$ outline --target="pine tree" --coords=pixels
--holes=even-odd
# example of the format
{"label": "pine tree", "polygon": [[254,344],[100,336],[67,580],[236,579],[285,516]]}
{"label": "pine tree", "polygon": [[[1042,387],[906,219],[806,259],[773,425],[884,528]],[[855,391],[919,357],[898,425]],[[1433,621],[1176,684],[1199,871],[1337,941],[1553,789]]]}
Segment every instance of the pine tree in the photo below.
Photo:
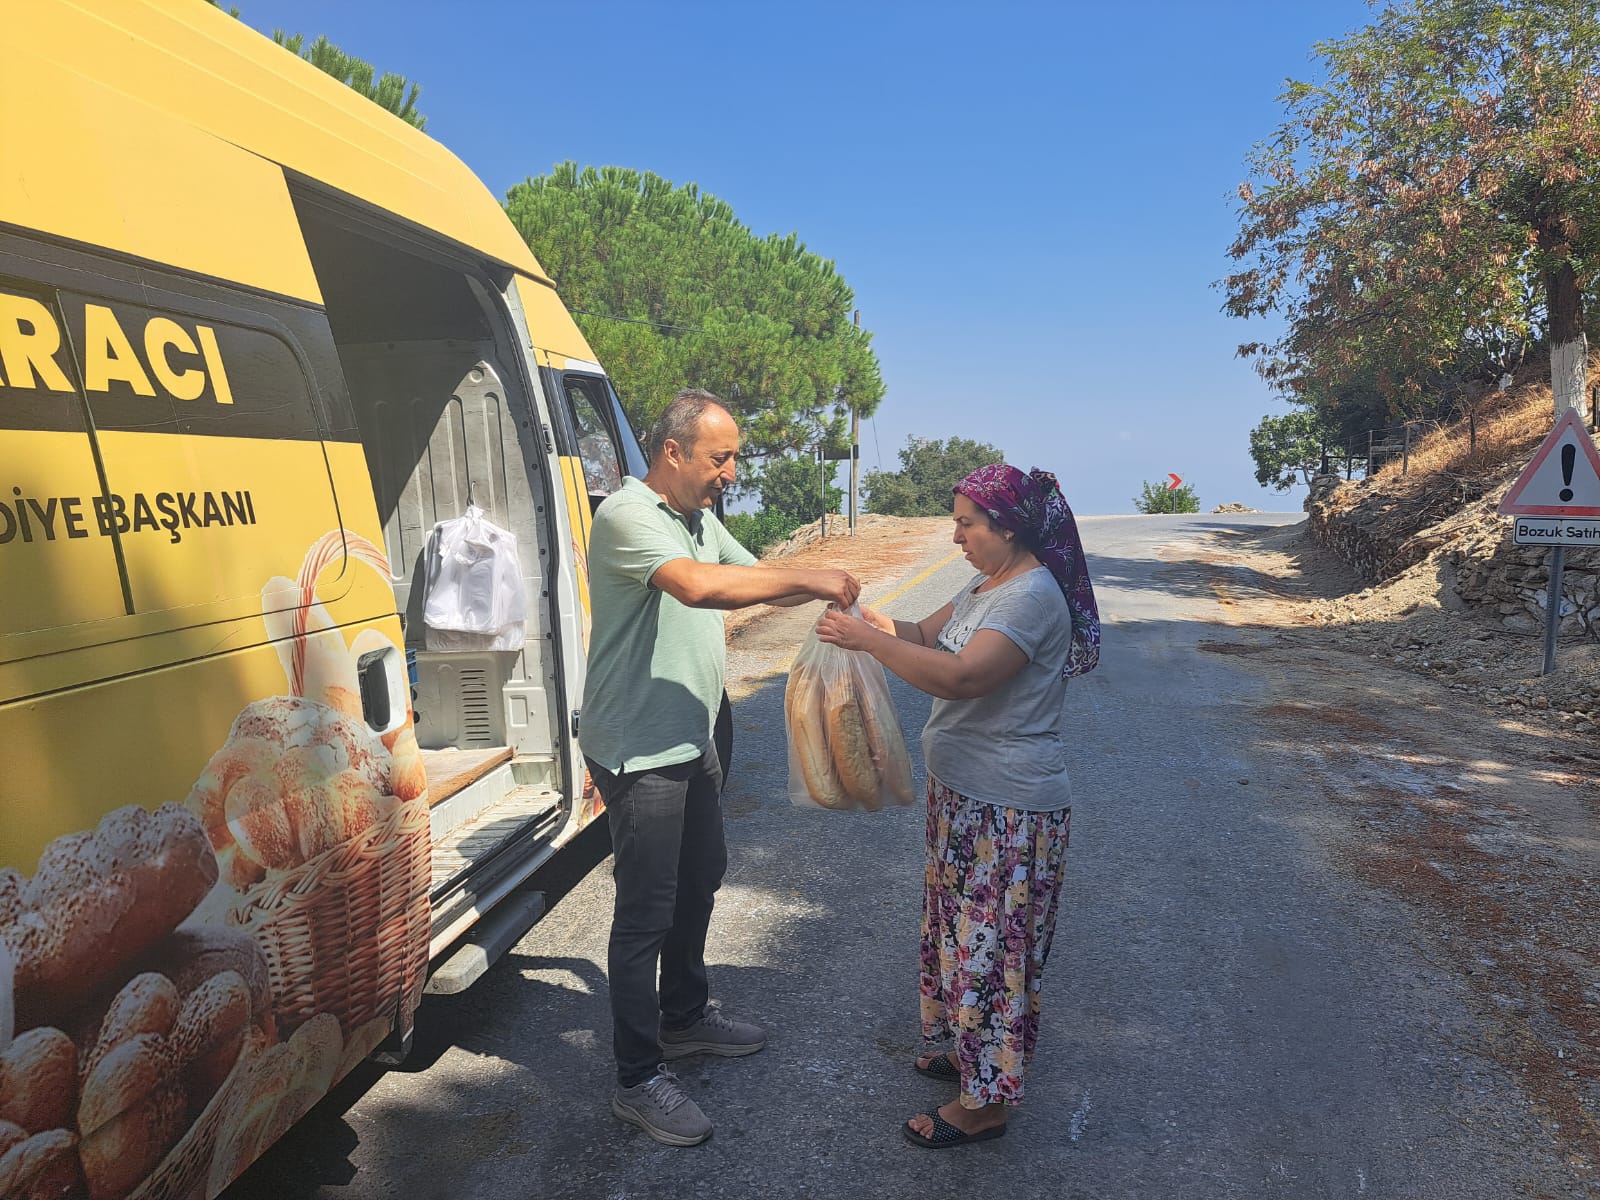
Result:
{"label": "pine tree", "polygon": [[[386,72],[374,79],[375,69],[370,63],[348,54],[321,35],[306,47],[304,34],[287,34],[282,30],[273,30],[272,41],[348,86],[420,130],[426,129],[426,118],[415,109],[421,86],[400,75]],[[242,19],[240,10],[236,5],[223,10],[236,19]],[[220,0],[207,0],[212,6],[221,9]]]}
{"label": "pine tree", "polygon": [[679,186],[650,172],[567,164],[511,187],[505,206],[512,220],[557,285],[598,357],[606,364],[635,428],[647,428],[675,392],[686,385],[707,388],[724,399],[741,423],[744,456],[757,459],[847,442],[850,407],[869,417],[885,393],[870,335],[852,324],[854,295],[832,263],[810,252],[794,233],[759,237],[737,219],[730,206],[691,183]]}

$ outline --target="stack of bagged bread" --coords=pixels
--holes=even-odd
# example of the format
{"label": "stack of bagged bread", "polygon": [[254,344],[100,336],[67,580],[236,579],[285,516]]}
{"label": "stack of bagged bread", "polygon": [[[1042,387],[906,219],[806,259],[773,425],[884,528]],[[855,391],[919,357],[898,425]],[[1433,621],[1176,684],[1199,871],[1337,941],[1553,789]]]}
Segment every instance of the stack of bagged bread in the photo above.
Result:
{"label": "stack of bagged bread", "polygon": [[217,880],[217,864],[198,819],[182,806],[168,805],[154,813],[132,806],[109,814],[94,832],[60,837],[44,851],[31,881],[12,870],[0,871],[0,1198],[122,1200],[152,1175],[218,1094],[238,1063],[275,1039],[268,973],[263,952],[247,934],[221,929],[179,927]]}
{"label": "stack of bagged bread", "polygon": [[808,800],[824,808],[874,811],[888,805],[909,805],[913,800],[910,762],[897,716],[880,667],[870,659],[862,665],[851,652],[817,642],[813,637],[792,666],[784,700],[790,747],[790,797],[799,804]]}
{"label": "stack of bagged bread", "polygon": [[358,700],[354,715],[324,702],[301,696],[277,696],[250,703],[235,720],[225,743],[213,756],[192,789],[187,803],[200,816],[227,882],[242,893],[272,873],[291,870],[362,834],[402,803],[421,797],[426,787],[421,761],[409,723],[380,739],[361,720]]}

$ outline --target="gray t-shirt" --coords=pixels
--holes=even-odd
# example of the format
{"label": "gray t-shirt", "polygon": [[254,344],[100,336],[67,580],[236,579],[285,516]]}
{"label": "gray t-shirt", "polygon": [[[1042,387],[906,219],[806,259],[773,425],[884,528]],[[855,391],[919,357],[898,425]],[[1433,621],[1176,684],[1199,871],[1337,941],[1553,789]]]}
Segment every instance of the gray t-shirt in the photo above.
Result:
{"label": "gray t-shirt", "polygon": [[938,637],[938,648],[958,653],[979,628],[1001,632],[1027,655],[1028,661],[1019,673],[989,695],[965,700],[935,700],[922,738],[928,772],[950,789],[985,803],[1032,811],[1052,811],[1071,805],[1071,792],[1060,728],[1067,681],[1060,675],[1072,641],[1070,611],[1058,584],[1048,570],[1041,566],[983,593],[974,590],[988,578],[980,576],[954,597],[952,616]]}
{"label": "gray t-shirt", "polygon": [[700,562],[752,566],[756,561],[707,510],[686,515],[675,511],[641,481],[630,476],[596,511],[588,555],[592,624],[579,737],[582,753],[612,772],[642,771],[696,759],[710,742],[724,687],[725,643],[723,611],[688,607],[650,584],[656,570],[666,562],[687,557]]}

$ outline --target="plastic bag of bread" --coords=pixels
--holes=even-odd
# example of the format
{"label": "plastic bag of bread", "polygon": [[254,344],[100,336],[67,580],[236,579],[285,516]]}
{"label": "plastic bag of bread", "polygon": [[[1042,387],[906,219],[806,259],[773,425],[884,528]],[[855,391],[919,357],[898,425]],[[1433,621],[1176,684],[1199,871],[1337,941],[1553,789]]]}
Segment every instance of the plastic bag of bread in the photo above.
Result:
{"label": "plastic bag of bread", "polygon": [[874,811],[883,807],[910,805],[913,800],[911,769],[905,741],[883,669],[870,655],[821,642],[813,628],[808,634],[790,670],[785,700],[788,747],[788,795],[794,806]]}

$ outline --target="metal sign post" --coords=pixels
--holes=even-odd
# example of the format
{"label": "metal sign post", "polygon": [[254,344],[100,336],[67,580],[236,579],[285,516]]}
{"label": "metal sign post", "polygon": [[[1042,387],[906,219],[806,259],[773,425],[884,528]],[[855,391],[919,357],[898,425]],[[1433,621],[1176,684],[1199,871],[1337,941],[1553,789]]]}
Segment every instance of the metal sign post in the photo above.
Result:
{"label": "metal sign post", "polygon": [[[849,527],[851,536],[855,536],[857,521],[859,478],[859,411],[853,398],[851,404],[851,451],[849,513]],[[858,331],[860,327],[860,309],[855,309],[854,314],[854,326]]]}
{"label": "metal sign post", "polygon": [[1561,619],[1562,596],[1561,592],[1565,547],[1557,544],[1552,550],[1550,558],[1546,608],[1545,637],[1540,675],[1548,675],[1553,671],[1556,647]]}

